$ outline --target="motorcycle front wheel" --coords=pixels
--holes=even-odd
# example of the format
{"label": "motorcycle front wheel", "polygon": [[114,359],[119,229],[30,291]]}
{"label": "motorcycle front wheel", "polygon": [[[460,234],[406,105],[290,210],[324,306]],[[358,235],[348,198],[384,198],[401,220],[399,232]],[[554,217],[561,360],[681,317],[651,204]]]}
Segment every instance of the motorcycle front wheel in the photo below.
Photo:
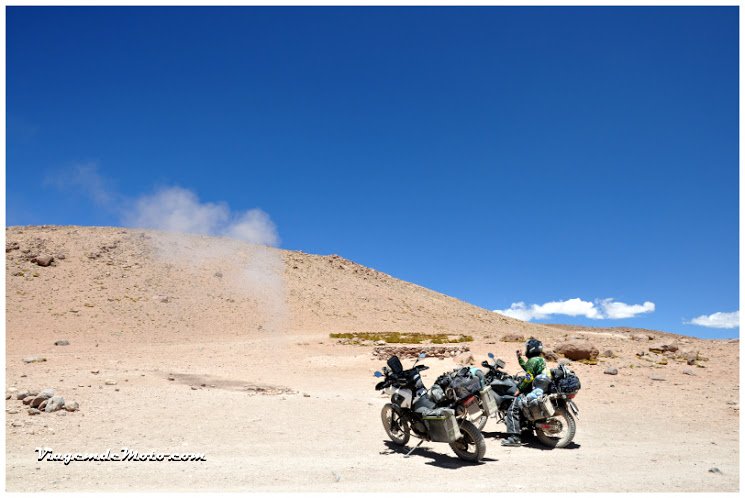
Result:
{"label": "motorcycle front wheel", "polygon": [[536,436],[542,445],[552,448],[565,448],[573,439],[576,432],[576,422],[572,414],[567,411],[565,407],[557,407],[555,414],[544,422],[549,425],[556,424],[556,427],[550,431],[544,431],[539,428],[540,423],[536,423]]}
{"label": "motorcycle front wheel", "polygon": [[482,460],[485,454],[486,446],[484,436],[476,426],[468,420],[464,420],[460,425],[460,430],[462,434],[461,438],[451,443],[450,446],[459,458],[466,461],[474,462],[478,462]]}
{"label": "motorcycle front wheel", "polygon": [[401,413],[399,409],[390,403],[383,406],[381,413],[381,417],[384,428],[387,434],[392,441],[399,445],[406,445],[410,438],[410,430],[408,424],[404,421]]}

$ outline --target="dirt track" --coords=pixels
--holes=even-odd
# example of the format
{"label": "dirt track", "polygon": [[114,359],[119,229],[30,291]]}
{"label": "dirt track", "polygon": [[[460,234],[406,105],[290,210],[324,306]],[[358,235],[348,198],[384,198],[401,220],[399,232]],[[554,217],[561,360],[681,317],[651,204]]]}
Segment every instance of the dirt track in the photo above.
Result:
{"label": "dirt track", "polygon": [[[248,302],[241,304],[241,290],[212,289],[214,267],[205,267],[200,281],[176,260],[166,265],[121,242],[110,266],[104,259],[89,260],[62,230],[11,232],[7,236],[26,243],[38,236],[66,246],[67,256],[57,267],[41,268],[14,260],[8,261],[7,387],[51,388],[81,404],[80,413],[27,415],[19,401],[6,401],[7,408],[20,410],[6,419],[7,490],[11,491],[150,490],[390,491],[448,491],[495,491],[495,475],[516,475],[529,467],[546,478],[539,481],[541,491],[738,491],[739,450],[738,347],[737,343],[680,339],[709,359],[699,368],[675,362],[662,366],[645,365],[633,354],[647,345],[608,333],[576,332],[592,339],[600,349],[611,348],[620,356],[595,366],[573,364],[584,385],[576,401],[581,409],[575,446],[562,450],[546,450],[536,445],[509,449],[498,446],[503,426],[487,423],[487,460],[481,465],[462,464],[445,444],[425,444],[409,458],[387,443],[378,415],[386,398],[375,392],[372,372],[382,365],[365,346],[341,346],[327,336],[331,330],[371,330],[379,315],[397,321],[397,330],[422,330],[427,326],[428,306],[458,306],[459,302],[396,280],[358,281],[311,255],[304,277],[284,276],[290,303],[285,330],[258,330]],[[446,327],[478,337],[470,346],[479,363],[490,350],[507,361],[509,371],[517,371],[512,344],[497,340],[503,331],[529,331],[550,344],[570,333],[496,318],[463,304],[461,326],[434,314],[428,330]],[[207,462],[36,462],[35,447],[48,446],[56,452],[100,452],[125,446],[141,451],[206,453]],[[425,384],[455,364],[450,360],[426,359]],[[80,240],[99,247],[116,229],[102,229],[103,236],[89,229]],[[499,491],[527,490],[524,479],[499,479]],[[257,394],[257,385],[292,389],[295,393]],[[24,364],[21,358],[34,354],[46,356],[47,362]],[[602,374],[606,363],[620,368],[617,377]],[[353,295],[351,289],[368,284],[377,290]],[[369,308],[356,306],[357,299],[371,296]],[[198,294],[221,301],[196,304]],[[57,339],[70,339],[70,346],[53,346]],[[168,303],[152,298],[153,294],[170,296]],[[19,267],[27,270],[23,276],[11,276]],[[402,309],[383,309],[389,301]],[[408,306],[414,319],[404,316]]]}

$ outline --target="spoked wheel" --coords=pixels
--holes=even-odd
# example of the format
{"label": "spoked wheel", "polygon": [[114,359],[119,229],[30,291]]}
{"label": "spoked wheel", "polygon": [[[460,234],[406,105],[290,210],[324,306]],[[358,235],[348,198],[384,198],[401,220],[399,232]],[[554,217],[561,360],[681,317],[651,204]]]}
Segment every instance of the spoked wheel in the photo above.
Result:
{"label": "spoked wheel", "polygon": [[535,423],[536,431],[536,435],[539,441],[544,445],[551,448],[565,448],[573,439],[576,432],[576,422],[573,416],[563,407],[557,408],[553,417]]}
{"label": "spoked wheel", "polygon": [[458,457],[464,460],[474,462],[478,462],[482,460],[485,454],[486,446],[483,435],[477,427],[471,421],[465,420],[460,424],[460,430],[462,434],[461,438],[449,444]]}
{"label": "spoked wheel", "polygon": [[410,430],[408,425],[404,420],[399,410],[395,408],[392,404],[388,403],[383,408],[381,412],[381,418],[385,430],[390,439],[395,443],[403,446],[410,440]]}

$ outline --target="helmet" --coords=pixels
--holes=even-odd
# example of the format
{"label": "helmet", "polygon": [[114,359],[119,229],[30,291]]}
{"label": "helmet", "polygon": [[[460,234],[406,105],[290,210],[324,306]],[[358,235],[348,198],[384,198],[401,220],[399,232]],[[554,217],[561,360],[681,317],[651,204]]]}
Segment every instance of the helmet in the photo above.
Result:
{"label": "helmet", "polygon": [[534,338],[530,338],[525,344],[525,355],[529,358],[533,357],[538,356],[543,352],[543,346],[542,342]]}
{"label": "helmet", "polygon": [[534,389],[538,388],[543,390],[544,393],[548,393],[551,383],[551,381],[547,375],[542,374],[537,376],[533,382],[533,387]]}

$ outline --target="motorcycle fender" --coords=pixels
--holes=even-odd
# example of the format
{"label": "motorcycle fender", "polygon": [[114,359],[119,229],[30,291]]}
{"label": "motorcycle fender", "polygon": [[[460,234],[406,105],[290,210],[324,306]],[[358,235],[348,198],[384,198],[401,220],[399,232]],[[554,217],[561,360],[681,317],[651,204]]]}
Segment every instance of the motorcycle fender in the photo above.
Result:
{"label": "motorcycle fender", "polygon": [[403,398],[400,403],[401,408],[411,408],[412,398],[412,393],[410,390],[391,387],[386,389],[387,393],[391,395],[393,401],[393,396],[397,394]]}
{"label": "motorcycle fender", "polygon": [[578,416],[579,412],[577,405],[571,400],[568,400],[567,403],[568,406],[573,414],[573,415]]}

